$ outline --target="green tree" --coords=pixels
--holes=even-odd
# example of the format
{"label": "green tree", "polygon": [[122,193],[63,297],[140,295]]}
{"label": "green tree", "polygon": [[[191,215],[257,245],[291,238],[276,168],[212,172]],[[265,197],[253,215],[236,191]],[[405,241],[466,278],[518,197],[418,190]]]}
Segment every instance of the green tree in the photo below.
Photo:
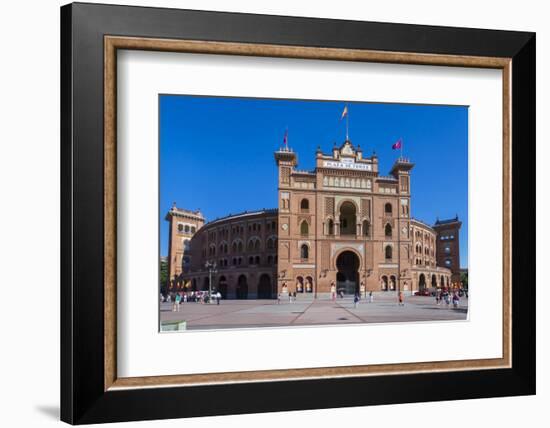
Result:
{"label": "green tree", "polygon": [[160,288],[161,292],[165,293],[168,280],[168,264],[167,260],[161,258],[160,263],[160,279],[159,277],[160,283]]}
{"label": "green tree", "polygon": [[462,272],[461,275],[460,279],[462,284],[463,288],[467,290],[468,288],[468,273],[466,272]]}

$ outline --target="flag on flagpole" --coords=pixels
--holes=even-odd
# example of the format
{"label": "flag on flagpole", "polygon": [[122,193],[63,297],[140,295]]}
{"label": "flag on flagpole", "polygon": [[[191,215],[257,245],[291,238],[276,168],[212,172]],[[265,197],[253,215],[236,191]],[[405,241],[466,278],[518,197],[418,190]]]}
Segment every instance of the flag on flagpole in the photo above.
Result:
{"label": "flag on flagpole", "polygon": [[339,120],[343,120],[346,116],[347,118],[348,112],[348,107],[347,104],[344,108],[343,113],[342,111],[341,119]]}
{"label": "flag on flagpole", "polygon": [[402,147],[402,138],[398,138],[400,139],[392,145],[392,149],[395,150],[401,149]]}

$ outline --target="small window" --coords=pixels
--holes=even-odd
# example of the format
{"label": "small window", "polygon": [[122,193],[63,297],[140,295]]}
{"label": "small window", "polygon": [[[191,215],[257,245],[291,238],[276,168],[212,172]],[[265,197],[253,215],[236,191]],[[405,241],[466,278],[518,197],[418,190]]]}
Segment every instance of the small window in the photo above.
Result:
{"label": "small window", "polygon": [[329,219],[328,222],[328,235],[334,235],[334,223],[332,219]]}
{"label": "small window", "polygon": [[386,203],[384,209],[385,214],[388,215],[392,215],[392,207],[391,203]]}
{"label": "small window", "polygon": [[385,249],[385,259],[387,260],[391,260],[392,258],[392,248],[389,244]]}
{"label": "small window", "polygon": [[180,232],[184,231],[183,230],[183,226],[182,224],[178,224],[177,226],[177,230]]}
{"label": "small window", "polygon": [[450,259],[446,259],[445,261],[445,265],[448,266],[450,266],[452,263]]}
{"label": "small window", "polygon": [[309,231],[309,227],[307,221],[303,220],[300,226],[300,231],[301,235],[308,235]]}
{"label": "small window", "polygon": [[388,222],[385,227],[385,236],[387,237],[391,237],[392,235],[392,228],[390,224]]}
{"label": "small window", "polygon": [[309,203],[308,199],[303,198],[301,201],[300,207],[302,211],[308,211],[309,209]]}
{"label": "small window", "polygon": [[190,229],[190,226],[189,225],[185,225],[185,232],[188,233],[189,233]]}
{"label": "small window", "polygon": [[309,257],[309,247],[306,245],[308,244],[303,244],[301,247],[300,255],[301,253],[301,259],[308,259]]}
{"label": "small window", "polygon": [[370,223],[366,220],[364,220],[363,223],[363,235],[366,237],[368,237],[370,233]]}

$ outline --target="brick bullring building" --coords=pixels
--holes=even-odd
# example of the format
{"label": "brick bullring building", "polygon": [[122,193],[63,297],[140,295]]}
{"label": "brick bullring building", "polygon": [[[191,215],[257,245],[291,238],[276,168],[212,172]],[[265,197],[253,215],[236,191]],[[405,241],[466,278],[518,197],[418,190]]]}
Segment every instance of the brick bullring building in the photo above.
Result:
{"label": "brick bullring building", "polygon": [[285,147],[274,153],[278,172],[278,209],[263,210],[232,215],[206,223],[202,214],[173,207],[166,216],[170,224],[169,265],[169,290],[208,290],[210,277],[205,265],[207,261],[216,262],[216,272],[212,279],[212,288],[220,291],[225,298],[275,298],[279,293],[296,292],[325,298],[337,291],[347,294],[401,290],[409,292],[430,288],[453,286],[460,281],[459,232],[462,223],[457,219],[438,221],[432,226],[411,217],[411,172],[414,166],[408,159],[398,158],[387,176],[379,175],[378,156],[364,157],[360,147],[354,147],[350,141],[346,141],[339,147],[335,146],[330,154],[316,150],[316,168],[312,171],[297,170],[297,154]]}

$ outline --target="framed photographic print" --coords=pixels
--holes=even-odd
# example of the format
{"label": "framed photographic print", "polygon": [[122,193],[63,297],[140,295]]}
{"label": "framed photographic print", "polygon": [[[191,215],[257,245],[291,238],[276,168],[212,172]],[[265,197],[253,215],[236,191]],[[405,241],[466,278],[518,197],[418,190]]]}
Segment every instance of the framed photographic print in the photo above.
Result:
{"label": "framed photographic print", "polygon": [[76,424],[535,394],[535,37],[533,33],[86,4],[61,7],[62,193],[61,420]]}

